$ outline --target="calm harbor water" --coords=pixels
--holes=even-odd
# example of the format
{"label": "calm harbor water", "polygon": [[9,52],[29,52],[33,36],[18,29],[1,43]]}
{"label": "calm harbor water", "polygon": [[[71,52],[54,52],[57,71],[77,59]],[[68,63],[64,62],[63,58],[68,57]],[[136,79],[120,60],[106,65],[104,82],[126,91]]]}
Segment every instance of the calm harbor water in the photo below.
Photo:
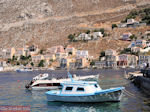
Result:
{"label": "calm harbor water", "polygon": [[[46,91],[29,91],[24,88],[25,84],[29,82],[32,78],[40,73],[49,73],[49,75],[55,77],[59,78],[68,76],[66,74],[67,72],[63,70],[51,71],[39,71],[27,73],[20,73],[12,72],[4,73],[0,73],[0,106],[10,105],[11,106],[17,106],[15,105],[24,106],[30,106],[32,112],[150,112],[150,98],[144,94],[129,81],[125,79],[124,78],[124,73],[125,69],[114,70],[112,69],[104,69],[102,70],[81,70],[71,71],[72,74],[81,75],[95,75],[100,74],[100,77],[99,82],[101,87],[103,88],[107,88],[119,86],[125,86],[126,90],[121,101],[116,103],[116,102],[95,103],[71,103],[51,102],[47,102],[45,94]],[[126,69],[127,72],[131,71],[135,71],[132,69]]]}

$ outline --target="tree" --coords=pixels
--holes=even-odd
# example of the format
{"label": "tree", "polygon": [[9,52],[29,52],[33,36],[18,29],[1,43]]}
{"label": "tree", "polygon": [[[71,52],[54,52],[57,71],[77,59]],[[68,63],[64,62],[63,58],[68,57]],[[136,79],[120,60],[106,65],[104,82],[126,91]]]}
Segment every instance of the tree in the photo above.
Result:
{"label": "tree", "polygon": [[69,40],[72,41],[74,40],[75,36],[76,35],[70,34],[68,37]]}
{"label": "tree", "polygon": [[86,34],[89,34],[90,32],[90,30],[88,30],[87,29]]}
{"label": "tree", "polygon": [[26,60],[26,57],[22,55],[20,57],[21,60]]}
{"label": "tree", "polygon": [[112,29],[113,29],[118,26],[116,24],[112,24]]}
{"label": "tree", "polygon": [[34,66],[34,63],[33,62],[29,63],[32,65],[30,66]]}
{"label": "tree", "polygon": [[89,65],[94,66],[95,64],[95,62],[93,61],[89,63],[91,64]]}
{"label": "tree", "polygon": [[100,57],[104,57],[105,55],[105,51],[101,51],[100,56]]}
{"label": "tree", "polygon": [[103,35],[105,31],[104,28],[101,28],[100,31]]}
{"label": "tree", "polygon": [[17,57],[13,56],[12,58],[12,62],[13,61],[17,60]]}
{"label": "tree", "polygon": [[136,41],[137,38],[134,34],[129,37],[131,40],[135,39]]}
{"label": "tree", "polygon": [[8,60],[7,58],[7,63],[10,63],[11,61],[10,57]]}
{"label": "tree", "polygon": [[67,53],[70,55],[72,55],[72,52]]}
{"label": "tree", "polygon": [[43,51],[45,50],[41,49],[40,52],[40,54],[43,54]]}
{"label": "tree", "polygon": [[46,61],[43,60],[42,59],[38,65],[38,67],[44,67],[44,62]]}
{"label": "tree", "polygon": [[20,65],[20,62],[16,61],[18,62],[15,64]]}

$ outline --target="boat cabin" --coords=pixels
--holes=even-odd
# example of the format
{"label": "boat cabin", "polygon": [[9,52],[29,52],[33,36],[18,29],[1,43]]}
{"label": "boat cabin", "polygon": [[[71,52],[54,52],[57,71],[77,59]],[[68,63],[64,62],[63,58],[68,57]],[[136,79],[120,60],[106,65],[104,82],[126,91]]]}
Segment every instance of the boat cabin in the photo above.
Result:
{"label": "boat cabin", "polygon": [[94,93],[101,90],[101,89],[97,82],[95,82],[87,81],[89,82],[85,81],[87,82],[83,81],[73,81],[71,82],[67,82],[61,83],[63,88],[62,89],[61,94],[87,94]]}
{"label": "boat cabin", "polygon": [[39,80],[35,81],[35,83],[31,86],[34,87],[43,87],[56,86],[61,86],[59,81],[53,82],[54,81],[44,80]]}

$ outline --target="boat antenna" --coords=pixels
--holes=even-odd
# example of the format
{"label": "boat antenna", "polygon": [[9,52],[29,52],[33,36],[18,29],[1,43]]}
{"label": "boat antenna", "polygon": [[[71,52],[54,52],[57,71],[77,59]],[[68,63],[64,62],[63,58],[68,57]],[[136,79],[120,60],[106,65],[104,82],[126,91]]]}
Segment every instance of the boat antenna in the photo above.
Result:
{"label": "boat antenna", "polygon": [[74,81],[72,77],[72,73],[71,75],[69,71],[68,72],[68,78],[69,76],[72,82]]}

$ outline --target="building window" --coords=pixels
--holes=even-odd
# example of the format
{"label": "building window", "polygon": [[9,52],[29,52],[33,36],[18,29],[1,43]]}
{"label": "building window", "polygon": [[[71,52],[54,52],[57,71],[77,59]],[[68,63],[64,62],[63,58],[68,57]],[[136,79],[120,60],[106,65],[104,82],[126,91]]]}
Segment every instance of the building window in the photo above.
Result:
{"label": "building window", "polygon": [[66,91],[72,91],[73,87],[66,87]]}
{"label": "building window", "polygon": [[83,90],[84,92],[84,88],[80,87],[78,87],[77,90],[78,91],[82,92]]}

